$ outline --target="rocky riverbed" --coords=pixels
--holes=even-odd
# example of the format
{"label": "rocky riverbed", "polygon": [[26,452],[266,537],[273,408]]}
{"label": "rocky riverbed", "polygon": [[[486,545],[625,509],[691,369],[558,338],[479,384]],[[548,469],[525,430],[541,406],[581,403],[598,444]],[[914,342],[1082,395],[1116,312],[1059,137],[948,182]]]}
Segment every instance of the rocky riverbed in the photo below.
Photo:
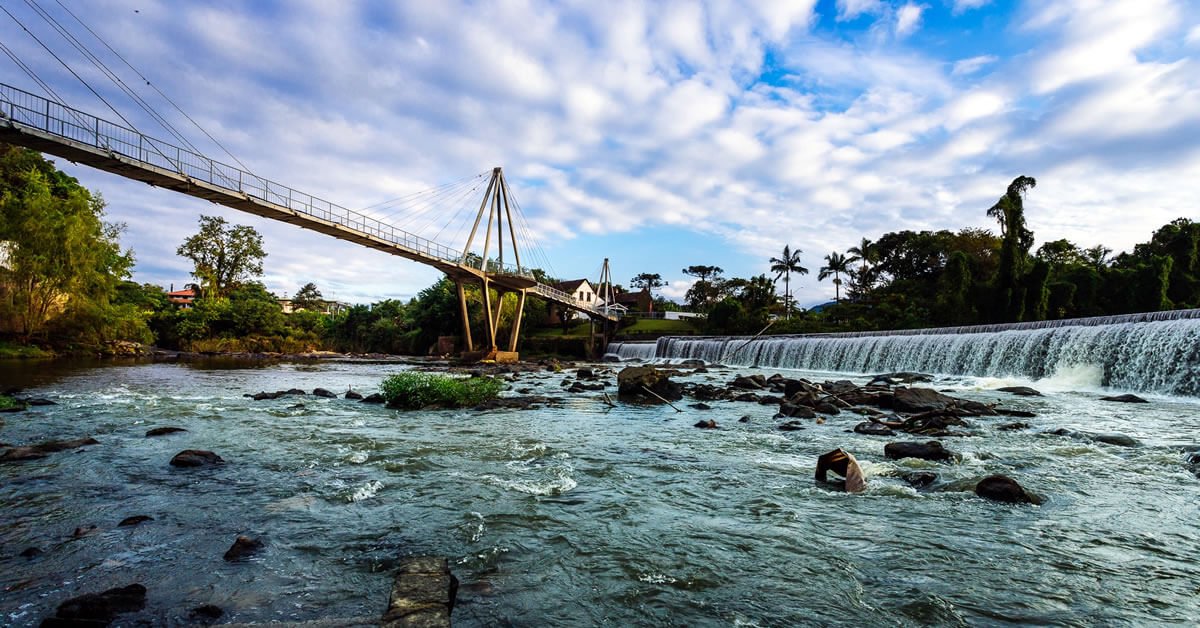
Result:
{"label": "rocky riverbed", "polygon": [[[1200,546],[1189,532],[1198,490],[1191,470],[1196,403],[1172,398],[1100,400],[1115,391],[1064,391],[1050,383],[987,381],[896,373],[864,376],[730,368],[698,362],[656,365],[538,363],[484,368],[420,365],[507,381],[502,401],[469,410],[399,411],[364,402],[387,374],[418,365],[340,362],[265,365],[236,369],[160,364],[87,368],[32,377],[19,395],[55,402],[5,415],[0,430],[0,499],[12,506],[0,526],[0,576],[7,624],[30,625],[80,605],[79,596],[109,597],[117,623],[377,621],[387,607],[392,578],[406,556],[444,556],[460,583],[456,624],[537,623],[917,623],[1057,622],[1083,616],[1101,623],[1185,623],[1194,617],[1191,556]],[[819,458],[840,449],[861,465],[862,491],[848,496],[837,482],[816,482]],[[1127,571],[1130,563],[1166,576],[1151,583]]]}

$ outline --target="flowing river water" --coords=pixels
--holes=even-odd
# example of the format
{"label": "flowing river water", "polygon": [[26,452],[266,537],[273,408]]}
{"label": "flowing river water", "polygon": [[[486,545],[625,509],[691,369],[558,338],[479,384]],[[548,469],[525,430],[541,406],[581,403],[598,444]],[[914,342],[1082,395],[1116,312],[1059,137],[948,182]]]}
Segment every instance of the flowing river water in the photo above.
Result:
{"label": "flowing river water", "polygon": [[[942,375],[931,385],[957,395],[1035,412],[1028,429],[1000,430],[1004,417],[972,418],[971,436],[942,439],[962,460],[951,463],[883,459],[884,439],[848,431],[861,418],[847,412],[796,432],[776,431],[775,405],[712,401],[712,409],[604,403],[602,392],[565,393],[573,371],[520,373],[511,386],[562,399],[560,405],[534,410],[399,411],[353,401],[305,396],[255,402],[242,394],[294,388],[375,391],[384,376],[412,366],[334,361],[298,364],[2,364],[0,382],[59,404],[1,416],[0,441],[17,444],[91,436],[100,444],[0,467],[0,624],[35,625],[68,597],[138,582],[148,587],[146,610],[118,617],[116,625],[186,625],[189,608],[212,603],[226,610],[221,622],[248,623],[326,621],[333,625],[376,620],[384,610],[398,558],[411,555],[444,555],[462,584],[453,616],[456,626],[546,625],[1196,625],[1200,620],[1199,481],[1184,462],[1200,439],[1200,402],[1193,396],[1141,392],[1151,404],[1104,403],[1101,367],[1062,368],[1043,378]],[[839,446],[857,455],[867,475],[868,491],[852,496],[813,485],[816,456]],[[1039,507],[989,503],[972,495],[973,483],[992,473],[1009,474],[1045,501]],[[738,373],[865,381],[869,376],[766,367],[717,367],[675,379],[724,385]],[[213,469],[175,469],[167,461],[183,448],[215,450],[228,463]],[[239,533],[264,538],[267,547],[248,561],[228,564],[220,557]],[[915,491],[899,476],[913,470],[934,470],[940,478],[931,490]],[[1045,397],[1015,397],[994,389],[1015,383],[1037,386]],[[185,433],[147,439],[146,429],[179,426]],[[116,525],[132,514],[154,517],[136,528]],[[1102,442],[1114,432],[1137,440],[1119,445]],[[721,429],[695,430],[693,423],[710,417]],[[45,552],[31,559],[18,556],[28,546]],[[90,524],[97,530],[73,539],[73,530]],[[614,373],[603,375],[615,397]]]}

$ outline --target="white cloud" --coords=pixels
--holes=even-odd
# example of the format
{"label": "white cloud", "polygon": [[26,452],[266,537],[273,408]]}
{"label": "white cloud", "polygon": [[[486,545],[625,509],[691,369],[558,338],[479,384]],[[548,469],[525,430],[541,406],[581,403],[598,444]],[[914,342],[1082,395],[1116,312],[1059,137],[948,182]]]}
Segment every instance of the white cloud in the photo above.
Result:
{"label": "white cloud", "polygon": [[992,0],[953,0],[953,13],[957,15],[973,9],[979,8],[989,4]]}
{"label": "white cloud", "polygon": [[920,27],[922,14],[926,7],[925,5],[920,5],[908,2],[896,10],[896,19],[894,31],[897,38],[903,38],[909,36]]}
{"label": "white cloud", "polygon": [[967,76],[975,73],[986,66],[994,64],[999,61],[999,58],[993,55],[980,55],[956,61],[953,66],[952,75],[957,76]]}
{"label": "white cloud", "polygon": [[836,6],[838,10],[837,17],[838,21],[852,20],[864,14],[876,14],[882,12],[885,7],[880,0],[837,0]]}

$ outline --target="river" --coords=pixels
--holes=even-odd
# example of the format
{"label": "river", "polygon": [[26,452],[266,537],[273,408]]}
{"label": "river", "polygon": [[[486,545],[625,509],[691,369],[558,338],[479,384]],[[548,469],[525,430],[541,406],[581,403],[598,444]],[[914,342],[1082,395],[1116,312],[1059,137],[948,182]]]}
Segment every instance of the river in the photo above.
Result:
{"label": "river", "polygon": [[[528,625],[795,625],[1195,624],[1200,621],[1199,480],[1184,466],[1184,450],[1200,442],[1200,405],[1194,397],[1149,393],[1150,405],[1099,402],[1105,392],[1088,372],[1063,371],[1045,379],[944,375],[931,385],[965,397],[1036,412],[1028,430],[999,431],[1004,418],[971,419],[973,436],[943,440],[962,460],[951,464],[884,460],[884,439],[848,432],[860,418],[847,412],[793,433],[775,430],[774,406],[714,401],[712,410],[604,403],[601,392],[560,393],[571,371],[521,374],[512,386],[561,397],[562,405],[535,410],[399,411],[353,401],[305,396],[255,402],[242,394],[290,388],[375,391],[383,377],[411,366],[347,362],[295,364],[0,364],[0,382],[59,404],[1,416],[0,441],[21,444],[92,435],[100,444],[34,461],[0,465],[0,623],[34,626],[66,598],[140,581],[148,588],[146,610],[120,617],[115,625],[184,625],[189,608],[212,603],[226,610],[221,622],[373,621],[383,613],[397,559],[411,555],[444,555],[462,584],[453,618],[457,626]],[[865,494],[848,495],[813,486],[815,457],[838,446],[855,453],[870,483]],[[970,492],[975,481],[992,473],[1007,473],[1046,501],[1038,507],[983,502]],[[679,380],[726,383],[738,372],[866,381],[865,376],[747,366],[686,375]],[[228,462],[215,469],[175,469],[167,461],[182,449],[214,450]],[[239,533],[264,538],[267,547],[248,562],[227,563],[220,557]],[[940,474],[934,490],[916,491],[899,476],[921,468]],[[994,388],[1020,383],[1038,386],[1045,397],[1012,397]],[[1106,444],[1087,436],[1117,432],[1139,440],[1135,448]],[[185,433],[146,439],[146,429],[179,426]],[[116,527],[132,514],[154,517],[137,527]],[[697,418],[715,418],[720,430],[694,429]],[[31,560],[17,555],[29,546],[45,552]],[[73,530],[89,524],[97,531],[73,539]],[[1046,435],[1053,428],[1069,428],[1075,436]]]}

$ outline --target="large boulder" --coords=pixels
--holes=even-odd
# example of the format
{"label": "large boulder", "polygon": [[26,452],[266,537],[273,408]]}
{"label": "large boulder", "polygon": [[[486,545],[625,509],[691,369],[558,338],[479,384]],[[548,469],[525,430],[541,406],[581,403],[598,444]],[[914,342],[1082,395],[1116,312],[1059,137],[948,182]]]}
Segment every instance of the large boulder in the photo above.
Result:
{"label": "large boulder", "polygon": [[622,369],[618,374],[618,395],[625,399],[633,399],[655,403],[659,403],[664,399],[668,401],[678,400],[682,398],[682,388],[678,383],[672,382],[667,374],[651,366],[633,366]]}
{"label": "large boulder", "polygon": [[975,488],[975,494],[980,497],[999,502],[1016,504],[1033,503],[1035,502],[1015,480],[1003,475],[992,475],[978,482]]}
{"label": "large boulder", "polygon": [[913,413],[947,409],[956,406],[958,400],[935,390],[927,388],[896,388],[892,394],[892,408],[898,411]]}
{"label": "large boulder", "polygon": [[939,441],[929,441],[924,443],[912,442],[898,442],[886,444],[884,448],[885,457],[891,459],[915,458],[932,461],[944,461],[953,459],[954,455],[951,451],[944,449]]}

